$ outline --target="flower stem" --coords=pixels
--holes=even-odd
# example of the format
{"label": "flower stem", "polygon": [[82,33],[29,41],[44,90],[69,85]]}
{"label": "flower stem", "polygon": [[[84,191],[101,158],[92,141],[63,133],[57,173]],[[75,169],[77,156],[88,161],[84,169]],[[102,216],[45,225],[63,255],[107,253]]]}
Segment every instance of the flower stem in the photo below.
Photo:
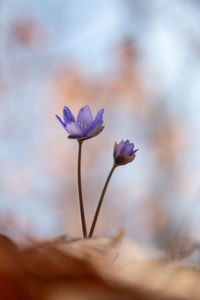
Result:
{"label": "flower stem", "polygon": [[103,188],[102,193],[100,197],[99,202],[97,206],[95,214],[90,230],[89,234],[89,238],[92,238],[93,234],[96,224],[99,214],[101,207],[104,197],[105,193],[111,177],[114,171],[117,166],[115,163],[114,163],[110,171],[106,181]]}
{"label": "flower stem", "polygon": [[86,226],[85,217],[83,201],[82,192],[81,175],[81,158],[82,142],[84,142],[79,140],[78,143],[79,143],[78,158],[78,167],[77,171],[78,177],[78,187],[79,199],[80,211],[82,227],[83,237],[86,238],[87,238],[87,230]]}

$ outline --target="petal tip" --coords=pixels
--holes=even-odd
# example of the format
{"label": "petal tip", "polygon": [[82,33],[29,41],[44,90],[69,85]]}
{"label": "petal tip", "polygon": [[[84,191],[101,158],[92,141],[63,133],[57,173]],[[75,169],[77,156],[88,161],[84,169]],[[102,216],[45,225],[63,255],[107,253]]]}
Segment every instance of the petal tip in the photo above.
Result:
{"label": "petal tip", "polygon": [[60,117],[56,114],[55,116],[64,128],[66,128],[66,125]]}

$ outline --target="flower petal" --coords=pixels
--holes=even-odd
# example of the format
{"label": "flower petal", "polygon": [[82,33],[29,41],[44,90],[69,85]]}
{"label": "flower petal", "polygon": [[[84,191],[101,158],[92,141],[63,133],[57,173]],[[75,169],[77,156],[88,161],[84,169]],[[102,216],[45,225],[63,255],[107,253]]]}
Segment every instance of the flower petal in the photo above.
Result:
{"label": "flower petal", "polygon": [[123,140],[119,142],[121,143],[117,144],[118,143],[115,144],[114,153],[114,157],[116,157],[120,154],[120,150],[123,144]]}
{"label": "flower petal", "polygon": [[97,113],[92,125],[95,126],[97,126],[95,125],[102,121],[103,123],[103,117],[104,109],[100,109]]}
{"label": "flower petal", "polygon": [[134,144],[132,143],[128,143],[123,151],[123,155],[128,155],[129,156],[133,154]]}
{"label": "flower petal", "polygon": [[66,125],[65,124],[62,120],[57,114],[56,117],[64,128],[66,129]]}
{"label": "flower petal", "polygon": [[82,137],[84,136],[84,132],[80,125],[76,122],[71,122],[66,124],[66,129],[67,131],[71,136],[76,138],[77,137]]}
{"label": "flower petal", "polygon": [[133,155],[140,149],[137,149],[133,150],[132,156]]}
{"label": "flower petal", "polygon": [[89,136],[96,135],[96,133],[101,132],[102,124],[103,126],[103,121],[101,121],[98,123],[93,127],[93,123],[92,125],[88,131],[86,135]]}
{"label": "flower petal", "polygon": [[126,144],[128,140],[124,142],[123,140],[116,146],[114,156],[116,157],[120,155],[123,155],[123,152],[126,146]]}
{"label": "flower petal", "polygon": [[100,109],[97,113],[95,118],[91,125],[90,126],[87,132],[87,135],[90,136],[94,134],[102,127],[103,123],[103,117],[104,109]]}
{"label": "flower petal", "polygon": [[75,122],[75,119],[71,111],[68,107],[64,106],[63,113],[63,118],[65,122],[65,124],[72,122]]}
{"label": "flower petal", "polygon": [[77,124],[78,122],[81,126],[81,127],[85,129],[89,127],[93,121],[93,117],[90,109],[88,105],[87,105],[83,107],[79,110],[79,112],[77,116]]}

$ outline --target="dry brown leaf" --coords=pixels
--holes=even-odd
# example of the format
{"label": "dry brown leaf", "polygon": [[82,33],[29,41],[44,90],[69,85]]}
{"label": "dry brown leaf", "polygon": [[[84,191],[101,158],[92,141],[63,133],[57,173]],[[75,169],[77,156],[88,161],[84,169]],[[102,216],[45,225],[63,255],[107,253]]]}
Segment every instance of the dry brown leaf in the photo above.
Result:
{"label": "dry brown leaf", "polygon": [[74,239],[70,240],[62,236],[52,240],[41,242],[34,242],[34,245],[24,249],[20,249],[9,239],[1,234],[0,239],[0,289],[2,297],[7,300],[24,299],[48,299],[52,300],[77,299],[83,300],[102,299],[134,299],[138,300],[153,299],[157,300],[194,299],[199,299],[200,295],[200,287],[198,290],[198,282],[200,278],[199,271],[187,267],[183,268],[173,268],[167,262],[152,258],[152,252],[126,239],[122,240],[124,233],[122,231],[114,237],[106,238],[97,238],[85,240],[81,239]]}

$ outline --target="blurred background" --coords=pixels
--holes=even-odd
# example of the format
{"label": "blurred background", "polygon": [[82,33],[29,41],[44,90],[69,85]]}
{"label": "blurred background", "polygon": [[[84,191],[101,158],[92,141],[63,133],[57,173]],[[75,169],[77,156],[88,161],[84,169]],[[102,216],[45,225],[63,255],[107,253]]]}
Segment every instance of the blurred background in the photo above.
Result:
{"label": "blurred background", "polygon": [[200,239],[200,205],[199,201],[200,165],[199,153],[200,115],[200,2],[196,0],[103,0],[99,1],[85,0],[70,1],[60,0],[5,0],[0,0],[0,131],[1,135],[0,150],[1,171],[0,176],[0,230],[17,241],[25,241],[28,237],[45,238],[65,234],[71,237],[81,236],[81,232],[76,181],[77,143],[67,139],[67,135],[56,119],[55,114],[62,114],[63,105],[69,106],[76,115],[81,106],[89,104],[94,115],[99,108],[105,108],[104,120],[106,128],[99,136],[84,143],[82,162],[83,190],[88,227],[89,227],[104,183],[112,164],[113,143],[122,139],[131,139],[139,150],[133,163],[116,169],[107,192],[95,233],[102,236],[114,234],[124,228],[128,236],[136,241],[163,248],[169,247],[180,238]]}

